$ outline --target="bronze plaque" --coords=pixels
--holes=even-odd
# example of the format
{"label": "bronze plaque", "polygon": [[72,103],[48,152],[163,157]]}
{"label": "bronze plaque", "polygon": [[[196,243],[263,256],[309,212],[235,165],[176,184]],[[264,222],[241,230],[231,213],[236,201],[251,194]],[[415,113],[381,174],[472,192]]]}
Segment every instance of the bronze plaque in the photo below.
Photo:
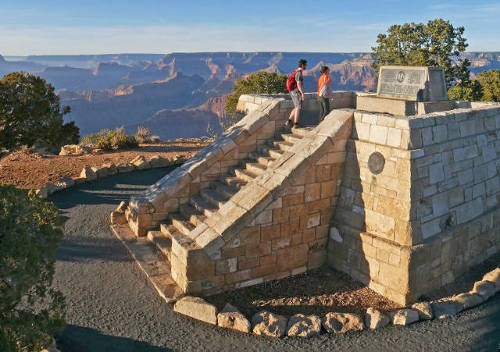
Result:
{"label": "bronze plaque", "polygon": [[374,174],[379,174],[383,171],[385,163],[385,159],[383,155],[379,152],[375,152],[370,155],[368,162],[368,166],[370,171]]}

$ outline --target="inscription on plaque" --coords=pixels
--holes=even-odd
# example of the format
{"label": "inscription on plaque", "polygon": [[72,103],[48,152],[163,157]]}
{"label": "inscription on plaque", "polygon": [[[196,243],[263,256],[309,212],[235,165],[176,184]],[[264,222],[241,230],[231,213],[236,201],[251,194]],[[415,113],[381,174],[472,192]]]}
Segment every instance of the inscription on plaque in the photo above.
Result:
{"label": "inscription on plaque", "polygon": [[444,74],[442,68],[428,67],[386,66],[382,66],[380,69],[377,91],[378,96],[415,101],[447,100],[444,78]]}

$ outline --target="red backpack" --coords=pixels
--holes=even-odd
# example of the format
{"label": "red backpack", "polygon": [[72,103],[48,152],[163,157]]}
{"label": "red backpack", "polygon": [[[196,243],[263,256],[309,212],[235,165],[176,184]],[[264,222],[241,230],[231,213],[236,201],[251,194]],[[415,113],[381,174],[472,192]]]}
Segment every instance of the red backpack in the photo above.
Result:
{"label": "red backpack", "polygon": [[297,88],[297,83],[295,79],[296,74],[298,70],[294,70],[289,76],[286,82],[286,87],[287,91],[291,92]]}

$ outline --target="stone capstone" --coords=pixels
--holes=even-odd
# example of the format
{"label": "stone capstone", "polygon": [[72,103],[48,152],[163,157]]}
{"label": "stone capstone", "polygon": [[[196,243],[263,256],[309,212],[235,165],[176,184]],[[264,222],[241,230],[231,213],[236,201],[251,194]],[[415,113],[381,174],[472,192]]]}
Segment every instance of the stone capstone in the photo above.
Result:
{"label": "stone capstone", "polygon": [[419,316],[419,319],[424,320],[430,320],[434,318],[433,313],[431,305],[429,302],[417,302],[412,305],[411,308],[417,311]]}
{"label": "stone capstone", "polygon": [[287,326],[287,318],[283,316],[271,313],[267,311],[262,311],[255,314],[252,318],[253,333],[257,335],[262,335],[274,337],[282,337],[285,335]]}
{"label": "stone capstone", "polygon": [[372,330],[378,329],[384,327],[389,324],[390,320],[388,316],[383,313],[375,308],[371,307],[367,309],[365,316],[365,323],[366,327]]}
{"label": "stone capstone", "polygon": [[411,309],[402,309],[395,311],[393,315],[392,320],[393,325],[398,325],[405,326],[413,323],[419,321],[419,314],[417,310]]}
{"label": "stone capstone", "polygon": [[208,303],[200,297],[186,296],[177,301],[174,306],[174,311],[179,313],[210,324],[217,325],[217,308],[213,305]]}
{"label": "stone capstone", "polygon": [[474,286],[470,293],[476,293],[480,295],[486,300],[495,295],[496,291],[496,287],[495,283],[488,281],[479,281],[474,283]]}
{"label": "stone capstone", "polygon": [[464,309],[461,303],[455,301],[450,298],[445,298],[445,299],[434,301],[431,304],[433,312],[435,318],[442,319],[454,316]]}
{"label": "stone capstone", "polygon": [[239,331],[245,333],[249,333],[251,330],[251,325],[248,319],[235,307],[228,303],[227,303],[221,312],[217,316],[217,324],[219,327],[231,329]]}
{"label": "stone capstone", "polygon": [[359,315],[347,313],[327,313],[323,321],[323,326],[328,333],[345,333],[349,331],[360,331],[364,329],[364,325],[363,320]]}
{"label": "stone capstone", "polygon": [[287,336],[295,336],[308,338],[320,334],[321,330],[321,322],[320,318],[314,315],[295,314],[288,320],[287,331]]}

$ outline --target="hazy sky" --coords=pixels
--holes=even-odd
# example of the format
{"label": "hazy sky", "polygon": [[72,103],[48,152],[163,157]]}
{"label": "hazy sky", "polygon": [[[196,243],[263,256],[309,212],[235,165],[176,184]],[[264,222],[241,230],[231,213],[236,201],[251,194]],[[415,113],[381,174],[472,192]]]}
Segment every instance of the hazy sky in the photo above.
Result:
{"label": "hazy sky", "polygon": [[290,51],[351,52],[370,51],[375,44],[377,33],[384,33],[391,24],[401,24],[407,22],[425,22],[438,17],[448,20],[455,26],[464,26],[469,45],[467,51],[500,51],[500,0],[452,0],[440,2],[436,0],[410,1],[378,0],[316,0],[312,1],[276,0],[187,0],[181,1],[159,0],[0,0],[0,55],[54,54],[149,53],[156,53],[210,51]]}

